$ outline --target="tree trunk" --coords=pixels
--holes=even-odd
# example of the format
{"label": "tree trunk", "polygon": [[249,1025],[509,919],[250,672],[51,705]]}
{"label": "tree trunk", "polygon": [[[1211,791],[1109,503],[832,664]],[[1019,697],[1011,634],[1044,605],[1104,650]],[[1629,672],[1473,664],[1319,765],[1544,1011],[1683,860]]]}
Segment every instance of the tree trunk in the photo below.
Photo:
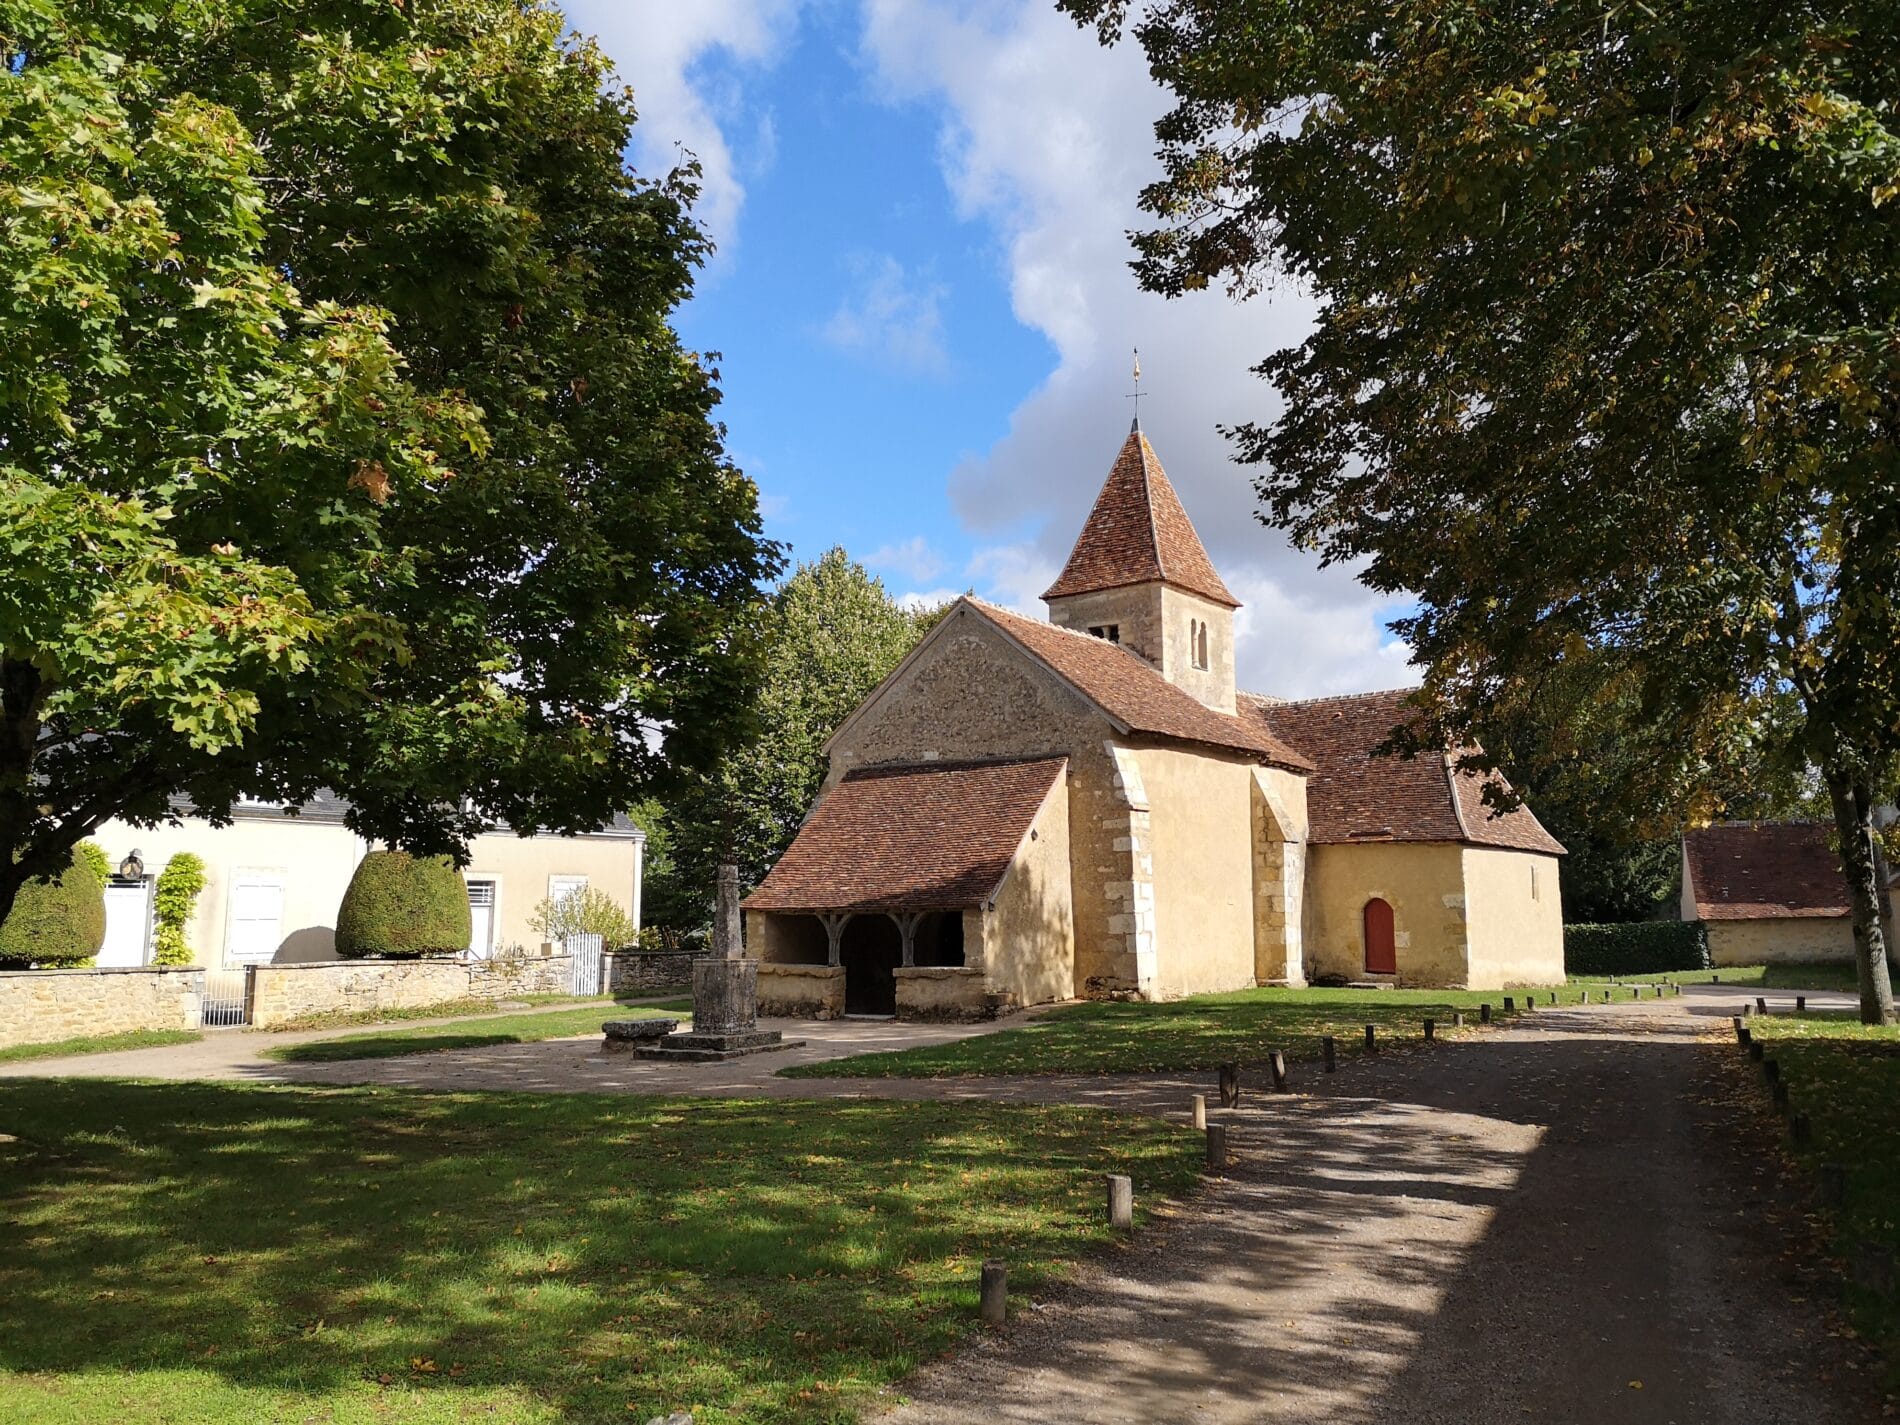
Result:
{"label": "tree trunk", "polygon": [[1874,841],[1871,789],[1863,780],[1844,773],[1828,772],[1826,776],[1841,845],[1840,854],[1848,888],[1861,1001],[1861,1022],[1869,1024],[1893,1024],[1895,1013],[1881,915],[1884,887],[1880,885],[1879,858]]}

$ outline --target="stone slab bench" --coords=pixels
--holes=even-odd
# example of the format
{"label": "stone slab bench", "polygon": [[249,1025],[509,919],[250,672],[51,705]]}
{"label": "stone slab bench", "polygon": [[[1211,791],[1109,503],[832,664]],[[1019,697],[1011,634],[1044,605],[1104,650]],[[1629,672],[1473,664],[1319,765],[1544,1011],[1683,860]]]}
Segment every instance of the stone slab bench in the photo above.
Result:
{"label": "stone slab bench", "polygon": [[676,1018],[653,1017],[627,1020],[612,1020],[603,1022],[602,1029],[604,1037],[603,1052],[623,1052],[636,1049],[641,1045],[661,1038],[676,1031],[681,1021]]}

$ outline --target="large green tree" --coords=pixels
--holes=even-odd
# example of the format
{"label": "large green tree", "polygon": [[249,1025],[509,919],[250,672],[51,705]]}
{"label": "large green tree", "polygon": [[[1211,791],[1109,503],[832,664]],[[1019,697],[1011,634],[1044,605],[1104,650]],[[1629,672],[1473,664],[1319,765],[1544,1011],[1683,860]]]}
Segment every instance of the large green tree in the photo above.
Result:
{"label": "large green tree", "polygon": [[[1133,20],[1154,72],[1180,101],[1158,126],[1164,173],[1142,198],[1156,224],[1137,238],[1141,281],[1164,293],[1223,283],[1244,296],[1278,272],[1310,286],[1323,302],[1312,338],[1263,362],[1285,401],[1280,420],[1238,429],[1241,456],[1257,462],[1267,517],[1331,560],[1363,561],[1370,586],[1417,597],[1418,612],[1398,625],[1428,666],[1426,700],[1439,727],[1458,732],[1519,697],[1557,660],[1595,651],[1628,670],[1643,739],[1630,792],[1690,809],[1729,765],[1813,766],[1828,789],[1852,905],[1864,1018],[1892,1020],[1872,814],[1900,750],[1900,347],[1894,327],[1900,304],[1900,156],[1891,107],[1900,86],[1900,8],[1877,3],[1608,5],[1597,0],[1159,0]],[[1122,0],[1061,0],[1113,42],[1134,9]]]}
{"label": "large green tree", "polygon": [[558,10],[531,0],[0,0],[0,539],[0,916],[23,879],[63,866],[65,850],[105,818],[162,819],[179,793],[215,818],[241,793],[297,801],[326,784],[350,798],[357,830],[419,853],[452,852],[482,823],[581,830],[717,755],[746,696],[749,665],[733,652],[778,557],[760,536],[755,488],[723,455],[715,373],[668,325],[708,247],[691,218],[692,170],[646,180],[623,166],[635,110],[593,44],[566,36]]}
{"label": "large green tree", "polygon": [[842,722],[897,665],[939,615],[939,610],[914,611],[896,603],[882,583],[835,546],[815,562],[800,565],[775,593],[756,636],[762,673],[750,708],[751,732],[718,766],[663,810],[663,856],[649,865],[648,920],[664,929],[692,931],[709,922],[716,868],[724,860],[737,863],[743,886],[754,887],[795,836],[829,768],[823,745]]}

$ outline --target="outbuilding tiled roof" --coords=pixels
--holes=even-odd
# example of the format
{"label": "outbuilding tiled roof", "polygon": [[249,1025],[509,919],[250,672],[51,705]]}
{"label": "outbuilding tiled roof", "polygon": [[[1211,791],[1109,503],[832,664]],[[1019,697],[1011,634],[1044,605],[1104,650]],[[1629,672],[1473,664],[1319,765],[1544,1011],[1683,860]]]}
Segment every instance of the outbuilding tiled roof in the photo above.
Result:
{"label": "outbuilding tiled roof", "polygon": [[995,894],[1034,819],[1067,763],[1064,757],[1001,762],[912,764],[863,768],[849,773],[823,798],[788,849],[744,905],[749,910],[792,911],[911,912],[976,908]]}
{"label": "outbuilding tiled roof", "polygon": [[1684,833],[1687,869],[1698,918],[1708,920],[1740,920],[1841,917],[1849,914],[1846,882],[1831,840],[1832,827],[1822,822],[1720,823]]}
{"label": "outbuilding tiled roof", "polygon": [[1114,719],[1133,731],[1243,752],[1263,762],[1296,771],[1310,771],[1314,763],[1260,722],[1214,710],[1168,680],[1138,655],[1118,644],[1025,617],[973,598],[962,601],[1001,630]]}
{"label": "outbuilding tiled roof", "polygon": [[1044,600],[1159,580],[1231,608],[1240,606],[1217,573],[1150,443],[1137,426],[1130,432],[1057,581],[1043,595]]}
{"label": "outbuilding tiled roof", "polygon": [[1500,815],[1483,803],[1484,777],[1458,772],[1447,754],[1422,754],[1413,758],[1372,755],[1410,717],[1407,690],[1284,702],[1241,693],[1240,712],[1318,763],[1306,786],[1310,841],[1317,844],[1375,841],[1453,842],[1557,854],[1564,849],[1524,806]]}

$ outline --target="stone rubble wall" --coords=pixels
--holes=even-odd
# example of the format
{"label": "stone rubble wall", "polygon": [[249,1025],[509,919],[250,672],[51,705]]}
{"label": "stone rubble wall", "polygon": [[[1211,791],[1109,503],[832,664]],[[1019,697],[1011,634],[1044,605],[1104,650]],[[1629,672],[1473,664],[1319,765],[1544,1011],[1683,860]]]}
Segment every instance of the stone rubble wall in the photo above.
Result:
{"label": "stone rubble wall", "polygon": [[758,1011],[761,1016],[821,1020],[841,1018],[845,1010],[845,972],[842,967],[766,962],[760,964],[758,980]]}
{"label": "stone rubble wall", "polygon": [[697,956],[691,951],[620,951],[608,953],[604,958],[603,969],[604,987],[609,994],[617,995],[658,993],[691,987],[693,975],[692,966]]}
{"label": "stone rubble wall", "polygon": [[140,1030],[195,1030],[201,1026],[204,969],[196,967],[153,967],[149,968],[40,970],[0,973],[0,1048]]}
{"label": "stone rubble wall", "polygon": [[569,957],[560,955],[500,960],[430,959],[377,961],[369,960],[287,965],[258,965],[252,970],[251,1023],[256,1028],[271,1028],[333,1014],[364,1014],[481,999],[497,1000],[526,995],[566,993],[571,969]]}

